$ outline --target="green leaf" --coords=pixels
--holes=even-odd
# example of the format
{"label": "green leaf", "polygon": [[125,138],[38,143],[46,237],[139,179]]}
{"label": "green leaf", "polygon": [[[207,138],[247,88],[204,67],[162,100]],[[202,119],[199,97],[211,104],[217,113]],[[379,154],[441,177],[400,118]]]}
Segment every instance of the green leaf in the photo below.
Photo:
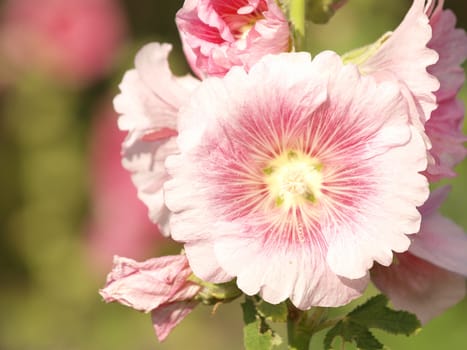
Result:
{"label": "green leaf", "polygon": [[277,348],[282,343],[282,339],[269,327],[264,317],[260,315],[252,298],[250,297],[245,297],[245,302],[241,304],[243,312],[243,316],[245,324],[244,329],[244,345],[246,350],[269,350]]}
{"label": "green leaf", "polygon": [[383,295],[377,295],[361,305],[357,307],[335,325],[332,329],[328,331],[324,340],[324,348],[327,350],[332,348],[332,343],[336,337],[341,337],[344,342],[354,342],[359,349],[368,350],[372,350],[383,349],[383,345],[372,334],[369,329],[374,328],[380,329],[395,334],[401,334],[410,335],[416,332],[421,326],[416,316],[404,311],[395,311],[387,307],[388,301],[387,297]]}
{"label": "green leaf", "polygon": [[258,313],[264,318],[269,321],[278,322],[287,322],[287,318],[288,312],[287,306],[285,302],[275,305],[268,303],[261,299],[261,300],[256,303]]}
{"label": "green leaf", "polygon": [[377,295],[362,305],[354,309],[349,315],[354,322],[357,322],[370,328],[377,328],[393,334],[403,334],[408,336],[415,333],[421,326],[420,322],[415,315],[405,311],[396,311],[387,307],[388,299],[385,295]]}
{"label": "green leaf", "polygon": [[355,342],[358,348],[364,350],[374,350],[383,349],[383,345],[378,341],[368,329],[368,328],[364,326],[350,320],[350,319],[346,319],[338,322],[326,335],[324,342],[324,346],[325,350],[331,349],[333,340],[340,335],[344,342]]}
{"label": "green leaf", "polygon": [[225,303],[233,300],[237,298],[242,295],[242,291],[238,289],[235,279],[229,282],[218,284],[211,283],[200,279],[193,274],[189,278],[189,280],[203,287],[197,296],[198,300],[207,305],[214,305],[220,303]]}
{"label": "green leaf", "polygon": [[373,43],[353,50],[342,55],[342,59],[344,63],[352,63],[359,66],[363,64],[371,57],[377,53],[380,48],[391,36],[393,32],[388,32],[383,34],[380,38]]}

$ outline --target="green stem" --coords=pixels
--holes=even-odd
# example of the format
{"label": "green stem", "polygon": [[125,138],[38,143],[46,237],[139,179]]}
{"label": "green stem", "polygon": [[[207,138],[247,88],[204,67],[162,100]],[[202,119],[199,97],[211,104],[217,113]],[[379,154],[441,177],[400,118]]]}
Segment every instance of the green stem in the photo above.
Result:
{"label": "green stem", "polygon": [[335,326],[338,322],[343,320],[343,318],[338,318],[336,319],[326,320],[320,323],[313,328],[313,333],[316,333],[322,330]]}
{"label": "green stem", "polygon": [[305,34],[305,0],[290,0],[290,19],[294,25],[296,31],[303,35]]}
{"label": "green stem", "polygon": [[296,51],[300,51],[304,42],[305,32],[306,16],[305,18],[306,6],[306,0],[290,0],[289,10],[289,14],[290,20],[294,27],[294,35],[295,47]]}
{"label": "green stem", "polygon": [[327,312],[327,309],[322,307],[318,307],[310,314],[312,315],[308,317],[307,322],[307,328],[309,328],[311,333],[313,334],[317,332],[316,329],[325,321]]}
{"label": "green stem", "polygon": [[287,322],[288,348],[290,350],[308,350],[311,337],[309,330],[304,326],[306,319],[306,313],[302,311],[297,309],[290,304],[289,307]]}

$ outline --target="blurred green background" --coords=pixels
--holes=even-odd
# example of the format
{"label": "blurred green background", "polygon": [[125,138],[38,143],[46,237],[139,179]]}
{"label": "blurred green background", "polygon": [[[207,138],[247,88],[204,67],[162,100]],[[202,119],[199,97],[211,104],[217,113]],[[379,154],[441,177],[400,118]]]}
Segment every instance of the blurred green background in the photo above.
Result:
{"label": "blurred green background", "polygon": [[[157,342],[149,316],[116,304],[104,305],[97,291],[105,284],[105,276],[111,265],[111,255],[130,248],[123,237],[119,247],[112,241],[112,226],[106,231],[105,223],[119,220],[122,212],[134,215],[127,207],[126,197],[121,199],[121,207],[107,210],[105,194],[119,193],[118,183],[111,183],[105,191],[98,188],[111,179],[113,174],[103,174],[98,165],[117,158],[118,142],[108,147],[106,128],[97,126],[110,115],[109,134],[115,134],[115,119],[111,109],[111,98],[119,92],[117,86],[125,70],[131,68],[134,55],[143,44],[152,41],[170,42],[175,46],[171,64],[177,73],[188,73],[173,19],[183,0],[126,0],[113,4],[120,7],[120,18],[113,24],[120,35],[105,70],[99,74],[82,79],[84,73],[70,79],[62,71],[51,73],[48,67],[36,66],[37,53],[23,54],[26,63],[10,59],[5,48],[0,55],[0,350],[84,350],[215,349],[230,350],[242,348],[242,317],[238,302],[221,306],[213,316],[209,307],[199,307],[179,325],[162,345]],[[331,49],[341,53],[373,41],[386,31],[395,28],[410,5],[410,0],[350,0],[326,26],[315,25],[310,28],[314,53],[324,49]],[[390,349],[467,349],[467,299],[459,304],[431,322],[416,336],[410,338],[381,335]],[[457,167],[458,177],[452,180],[453,190],[443,208],[445,214],[467,230],[467,161]],[[160,237],[155,229],[147,235],[137,234],[142,244],[131,251],[132,257],[141,259],[157,255],[177,252],[180,247]],[[460,26],[467,28],[467,2],[458,0],[445,1],[457,14]],[[126,223],[128,238],[137,233],[130,230],[148,230],[131,223]],[[91,231],[92,222],[105,215],[97,233]],[[85,38],[85,44],[92,45],[102,31],[96,27],[96,37]],[[321,336],[313,340],[312,349],[321,349]],[[60,28],[68,28],[73,15],[62,20]],[[6,18],[5,1],[0,1],[2,21]],[[10,35],[3,25],[0,29],[0,36]],[[34,3],[39,7],[50,1],[38,0]],[[467,89],[463,88],[462,97],[467,101]]]}

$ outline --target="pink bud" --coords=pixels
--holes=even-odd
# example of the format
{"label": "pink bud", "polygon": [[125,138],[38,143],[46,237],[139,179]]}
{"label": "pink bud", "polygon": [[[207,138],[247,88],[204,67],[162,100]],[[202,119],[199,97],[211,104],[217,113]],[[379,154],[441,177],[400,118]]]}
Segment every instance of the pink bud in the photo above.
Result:
{"label": "pink bud", "polygon": [[198,303],[193,299],[202,287],[187,280],[192,273],[185,255],[176,255],[150,259],[143,262],[137,262],[131,259],[115,256],[113,269],[108,276],[106,285],[100,292],[106,302],[117,301],[122,304],[144,312],[151,312],[156,333],[160,341],[164,340],[170,332]]}

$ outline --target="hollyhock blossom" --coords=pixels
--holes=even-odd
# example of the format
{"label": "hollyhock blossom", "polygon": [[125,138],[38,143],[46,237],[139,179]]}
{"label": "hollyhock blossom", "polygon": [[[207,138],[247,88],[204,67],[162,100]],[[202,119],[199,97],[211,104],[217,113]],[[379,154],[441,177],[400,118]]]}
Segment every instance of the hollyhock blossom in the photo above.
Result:
{"label": "hollyhock blossom", "polygon": [[331,52],[323,52],[312,61],[308,53],[291,53],[266,56],[248,71],[236,66],[222,79],[212,78],[204,80],[180,112],[178,144],[181,154],[169,156],[165,163],[172,178],[164,184],[166,204],[174,212],[170,222],[173,238],[184,243],[190,265],[197,276],[210,282],[224,282],[236,276],[239,289],[251,296],[259,292],[267,302],[277,303],[289,298],[300,310],[314,306],[336,306],[344,304],[361,294],[367,283],[367,274],[374,261],[388,266],[393,260],[392,251],[405,252],[411,242],[406,234],[419,232],[420,215],[416,207],[424,203],[428,195],[427,180],[419,172],[425,170],[427,162],[425,145],[420,135],[408,122],[408,107],[400,92],[398,84],[391,82],[376,83],[372,77],[361,76],[354,65],[344,65],[339,57]]}
{"label": "hollyhock blossom", "polygon": [[177,114],[180,106],[186,102],[194,88],[199,84],[198,80],[190,76],[176,77],[171,73],[167,59],[172,46],[168,44],[151,43],[142,48],[135,57],[135,69],[126,72],[120,85],[121,92],[114,100],[114,108],[120,115],[118,122],[120,130],[128,131],[128,135],[123,144],[122,154],[124,167],[131,172],[133,181],[137,188],[139,198],[149,207],[149,215],[152,221],[158,224],[162,233],[168,235],[168,219],[170,214],[165,206],[162,191],[162,184],[168,177],[164,165],[165,158],[170,154],[177,152],[175,137],[177,133]]}
{"label": "hollyhock blossom", "polygon": [[117,301],[122,304],[133,308],[137,310],[152,313],[152,319],[155,331],[160,341],[164,340],[175,326],[179,324],[193,309],[198,303],[194,298],[200,290],[200,286],[188,280],[192,272],[184,255],[177,255],[150,259],[143,262],[137,262],[131,259],[116,256],[112,272],[108,275],[106,285],[100,292],[106,302],[112,302]]}
{"label": "hollyhock blossom", "polygon": [[372,279],[376,286],[391,299],[395,307],[415,313],[422,322],[426,323],[431,319],[462,300],[466,294],[467,260],[467,236],[460,227],[438,213],[437,210],[449,190],[445,187],[434,192],[430,198],[421,208],[423,218],[420,233],[414,236],[408,252],[397,255],[395,263],[388,267],[377,265],[372,270]]}
{"label": "hollyhock blossom", "polygon": [[112,262],[112,258],[115,254],[138,259],[144,259],[161,237],[153,223],[148,219],[146,206],[136,197],[136,190],[131,180],[130,175],[121,165],[120,150],[125,133],[119,131],[115,123],[115,113],[107,102],[99,110],[93,121],[90,151],[91,155],[90,167],[91,197],[91,216],[88,228],[88,249],[93,261],[99,265],[108,268]]}
{"label": "hollyhock blossom", "polygon": [[2,21],[0,28],[0,45],[5,56],[9,59],[10,63],[21,69],[33,68],[45,70],[57,79],[77,83],[87,82],[100,77],[109,70],[118,49],[122,43],[126,29],[125,18],[117,0],[43,0],[39,2],[35,0],[9,0],[4,3]]}
{"label": "hollyhock blossom", "polygon": [[444,1],[439,1],[430,18],[430,25],[433,31],[433,36],[427,46],[437,51],[440,57],[436,64],[428,68],[428,72],[440,79],[440,88],[435,94],[438,106],[431,116],[426,125],[426,131],[433,145],[432,152],[436,162],[428,168],[428,177],[434,181],[444,177],[455,177],[454,166],[464,159],[467,153],[463,144],[467,139],[462,132],[462,125],[464,117],[464,105],[457,95],[464,82],[464,71],[461,65],[467,58],[467,34],[464,30],[455,28],[456,19],[452,11],[442,9]]}
{"label": "hollyhock blossom", "polygon": [[207,76],[222,76],[233,66],[243,66],[247,69],[260,59],[264,54],[285,52],[290,50],[290,32],[287,19],[275,0],[186,0],[183,6],[176,15],[176,23],[178,27],[186,57],[193,71],[201,78]]}
{"label": "hollyhock blossom", "polygon": [[381,80],[388,79],[396,79],[407,88],[406,94],[412,109],[412,123],[428,136],[427,144],[432,158],[425,175],[432,181],[455,174],[452,169],[466,154],[462,144],[465,140],[460,131],[464,113],[462,104],[455,98],[464,80],[464,73],[460,66],[467,56],[467,37],[464,31],[455,29],[455,15],[450,11],[442,9],[444,1],[439,1],[435,10],[433,1],[414,0],[413,5],[400,25],[379,48],[360,64],[360,69],[363,73],[372,75]]}

